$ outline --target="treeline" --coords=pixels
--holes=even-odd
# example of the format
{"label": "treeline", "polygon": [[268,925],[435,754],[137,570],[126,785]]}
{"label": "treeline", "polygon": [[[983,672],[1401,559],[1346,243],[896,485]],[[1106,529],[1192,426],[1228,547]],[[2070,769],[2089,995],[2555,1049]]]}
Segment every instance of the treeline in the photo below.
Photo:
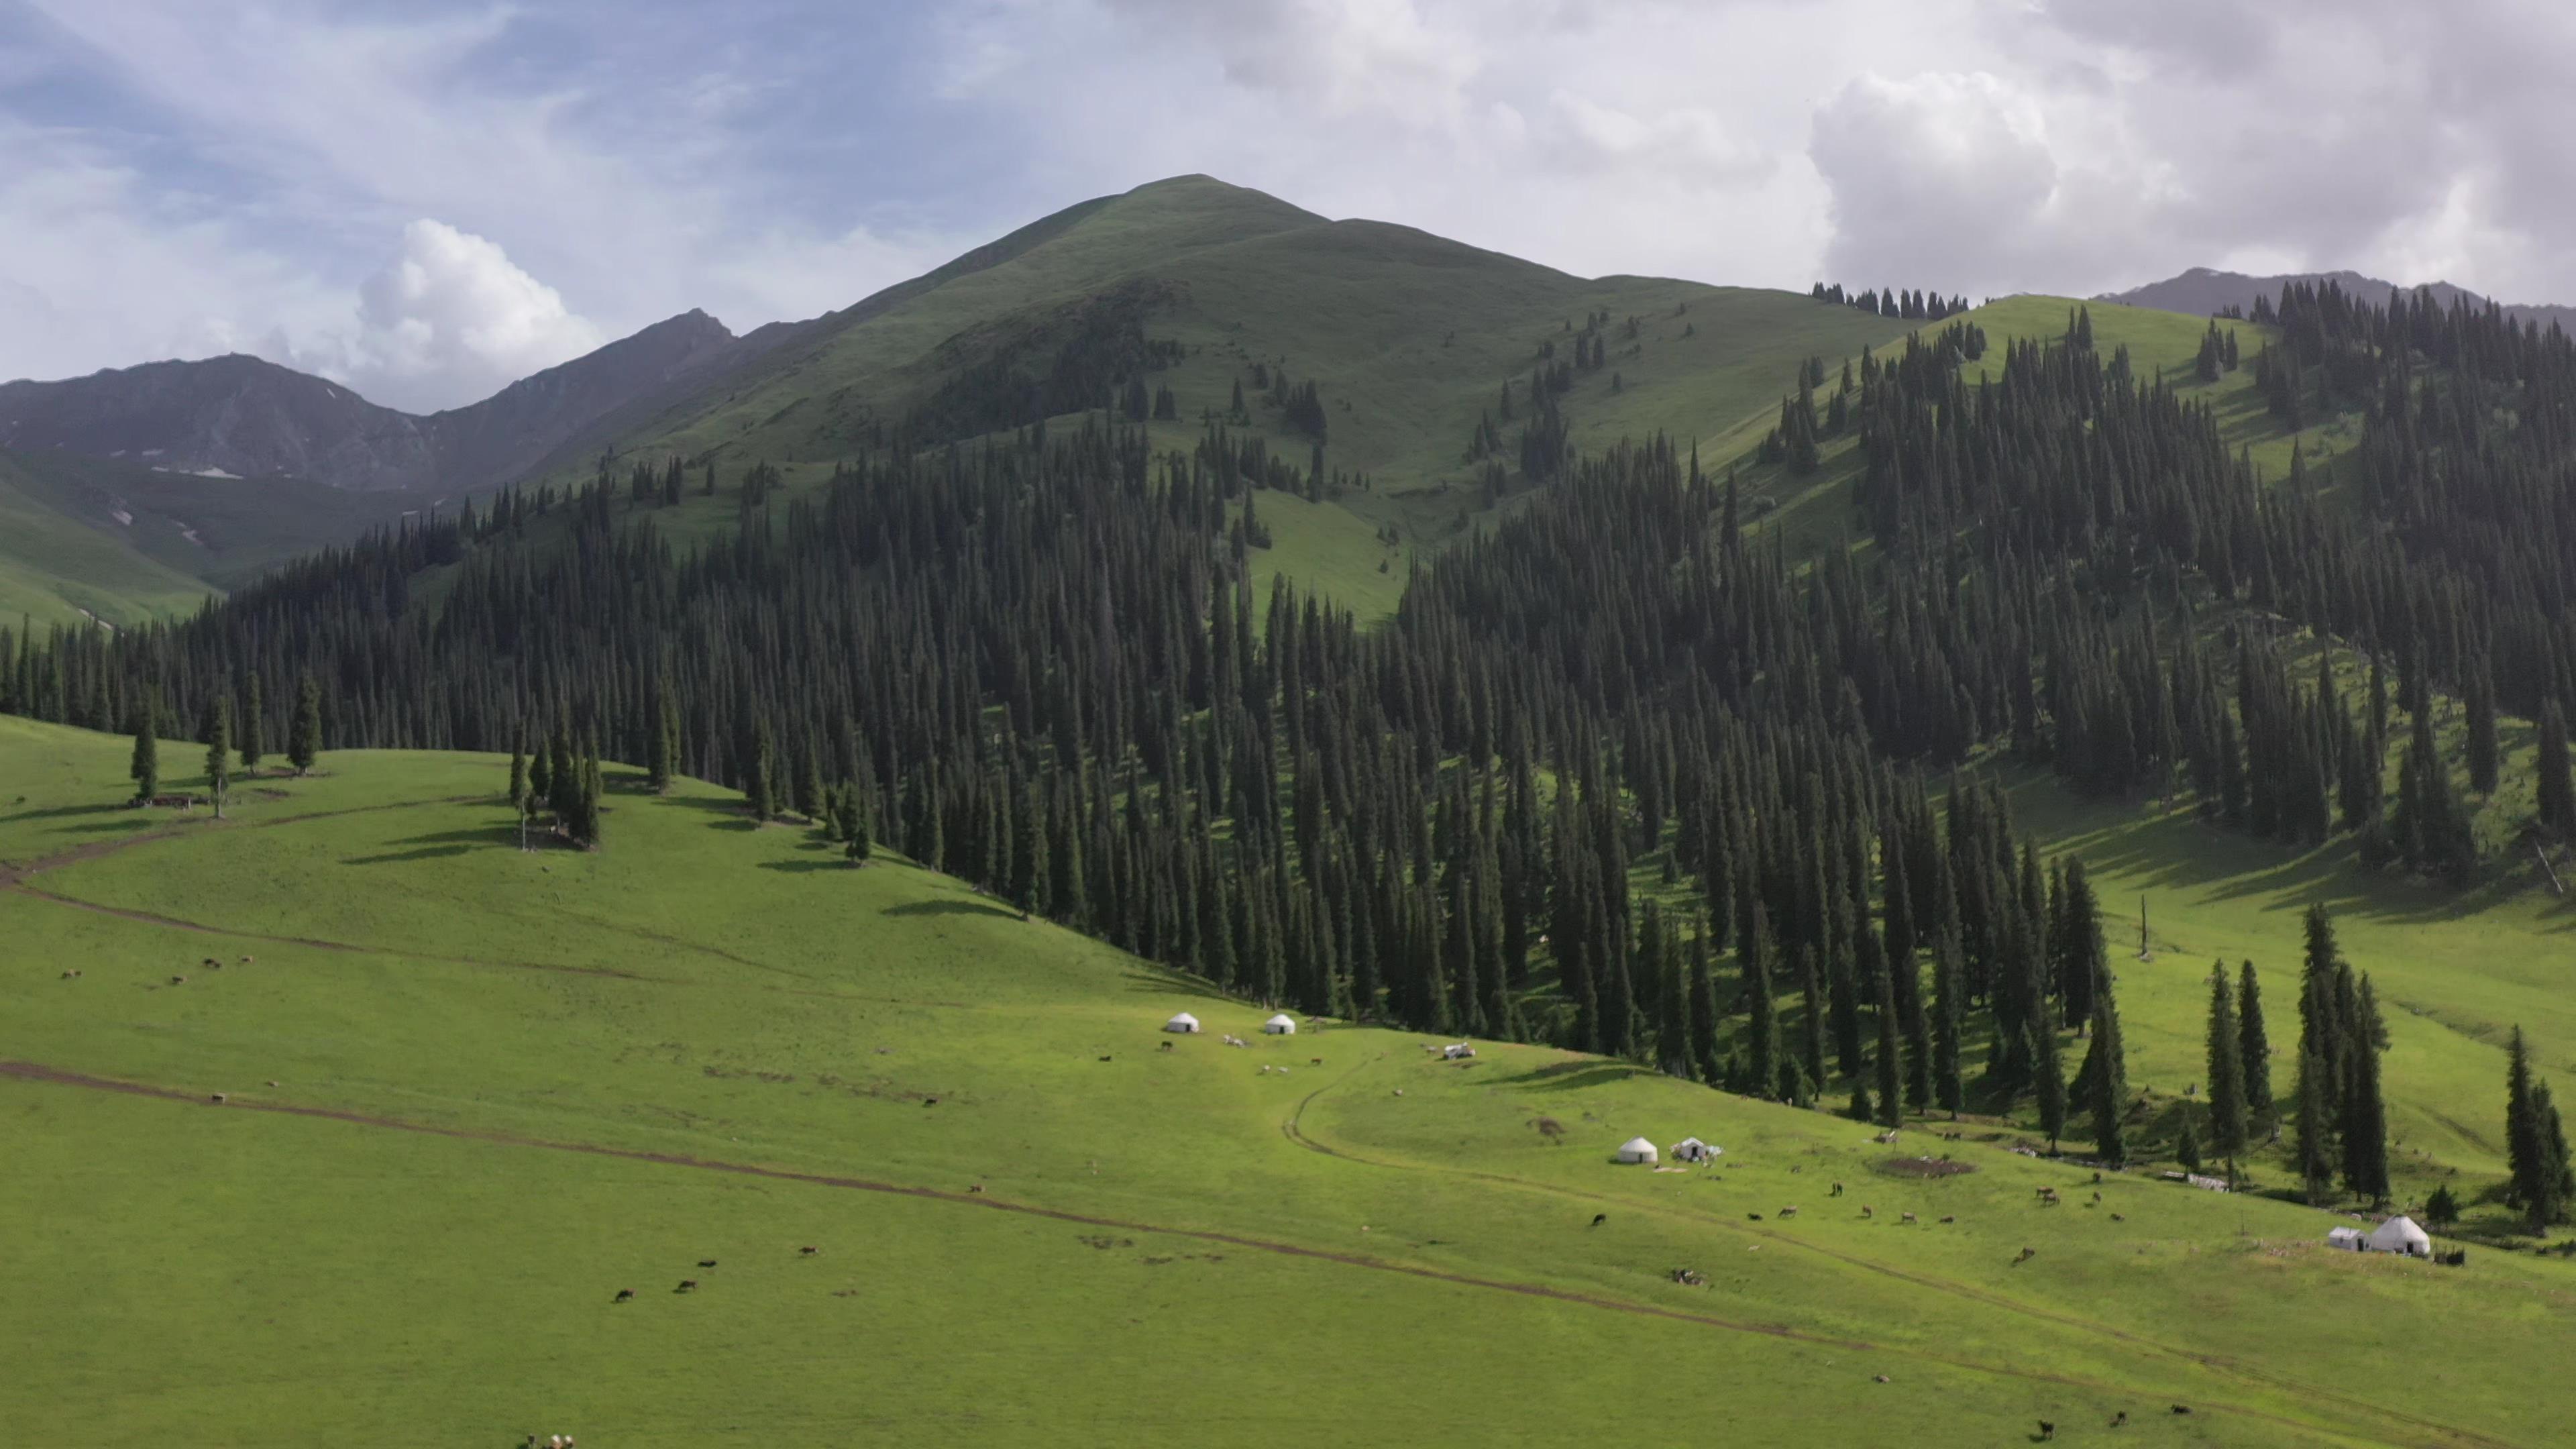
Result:
{"label": "treeline", "polygon": [[1812,286],[1810,296],[1815,300],[1853,307],[1882,316],[1906,320],[1940,321],[1970,309],[1970,304],[1964,296],[1944,297],[1936,292],[1887,289],[1847,293],[1842,285],[1819,282]]}

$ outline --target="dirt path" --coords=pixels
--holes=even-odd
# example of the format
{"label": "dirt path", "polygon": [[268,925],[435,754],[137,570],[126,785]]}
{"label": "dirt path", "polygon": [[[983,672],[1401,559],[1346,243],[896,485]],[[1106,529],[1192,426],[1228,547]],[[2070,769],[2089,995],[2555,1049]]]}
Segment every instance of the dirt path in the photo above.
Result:
{"label": "dirt path", "polygon": [[172,825],[107,840],[92,842],[17,865],[0,860],[0,889],[20,886],[28,877],[109,856],[137,846],[180,838],[194,831],[246,829],[264,829],[348,816],[442,805],[473,803],[488,798],[482,795],[466,795],[356,807],[245,821],[236,819],[214,820],[211,816],[188,827]]}
{"label": "dirt path", "polygon": [[1301,1117],[1314,1101],[1385,1058],[1380,1053],[1306,1094],[1281,1124],[1284,1137],[1305,1150],[1365,1167],[1473,1179],[1596,1205],[1614,1205],[1695,1226],[1712,1228],[1809,1253],[1862,1271],[2022,1317],[2107,1339],[2255,1387],[2336,1405],[2351,1413],[2393,1422],[2458,1443],[2493,1449],[2512,1449],[2510,1442],[2277,1375],[2230,1357],[2176,1346],[2110,1325],[2049,1310],[1957,1281],[1910,1271],[1877,1260],[1828,1248],[1780,1231],[1630,1197],[1594,1192],[1507,1174],[1371,1158],[1317,1140],[1304,1132]]}
{"label": "dirt path", "polygon": [[[2144,1393],[2136,1387],[1770,1324],[1751,1322],[1527,1282],[1492,1278],[1208,1229],[1183,1228],[1080,1213],[975,1194],[760,1165],[423,1123],[338,1109],[247,1099],[233,1093],[220,1110],[271,1113],[444,1138],[583,1155],[846,1190],[906,1197],[1120,1231],[1184,1238],[1260,1252],[1814,1346],[1942,1365],[1963,1371],[2073,1388],[2111,1398]],[[208,1106],[205,1095],[139,1082],[99,1077],[36,1063],[0,1060],[0,1078]],[[2238,1415],[2313,1435],[2351,1437],[2352,1433],[2249,1407],[2202,1402],[2204,1412]],[[2466,1443],[2512,1449],[2498,1441],[2444,1427],[2440,1432]]]}

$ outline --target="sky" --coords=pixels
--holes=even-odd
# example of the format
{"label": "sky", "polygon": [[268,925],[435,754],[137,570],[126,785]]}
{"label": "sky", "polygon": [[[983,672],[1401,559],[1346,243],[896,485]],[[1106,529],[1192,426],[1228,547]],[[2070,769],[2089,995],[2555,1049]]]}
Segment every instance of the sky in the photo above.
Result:
{"label": "sky", "polygon": [[729,0],[521,0],[513,5],[411,0],[0,0],[0,378],[67,376],[154,359],[249,351],[414,412],[459,405],[665,317],[700,307],[737,329],[834,310],[1052,210],[1167,176],[1202,171],[1326,214],[1396,221],[1582,274],[1641,273],[1804,290],[1815,279],[1985,295],[2118,290],[2198,265],[2257,272],[2350,267],[2401,282],[2450,280],[2508,301],[2576,303],[2576,92],[2576,9],[2551,0],[2161,0]]}

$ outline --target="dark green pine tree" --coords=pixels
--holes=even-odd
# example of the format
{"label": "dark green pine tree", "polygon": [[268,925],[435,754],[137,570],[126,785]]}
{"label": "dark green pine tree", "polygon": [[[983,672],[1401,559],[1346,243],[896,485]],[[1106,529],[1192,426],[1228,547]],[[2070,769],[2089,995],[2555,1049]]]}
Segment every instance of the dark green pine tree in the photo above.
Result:
{"label": "dark green pine tree", "polygon": [[666,794],[671,787],[677,767],[675,756],[676,739],[672,727],[671,709],[667,687],[657,686],[652,700],[648,703],[646,720],[647,746],[647,789],[654,794]]}
{"label": "dark green pine tree", "polygon": [[508,778],[508,797],[515,814],[524,815],[530,794],[531,784],[527,757],[523,746],[514,744]]}
{"label": "dark green pine tree", "polygon": [[159,793],[159,772],[157,748],[157,734],[149,707],[138,703],[134,711],[135,719],[129,774],[136,787],[134,803],[148,807]]}
{"label": "dark green pine tree", "polygon": [[2446,1183],[2437,1185],[2424,1203],[2424,1217],[2426,1225],[2438,1230],[2456,1224],[2460,1215],[2460,1206],[2457,1198]]}
{"label": "dark green pine tree", "polygon": [[2528,1212],[2539,1194],[2543,1155],[2539,1125],[2534,1110],[2534,1081],[2524,1031],[2518,1023],[2513,1028],[2509,1046],[2506,1114],[2505,1119],[2509,1172],[2506,1202]]}
{"label": "dark green pine tree", "polygon": [[[756,820],[765,822],[777,815],[780,784],[776,756],[767,723],[763,720],[755,726],[746,764],[745,798]],[[938,807],[934,804],[931,813],[935,820]],[[927,861],[934,869],[942,862]]]}
{"label": "dark green pine tree", "polygon": [[1877,1040],[1875,1057],[1878,1118],[1881,1124],[1892,1129],[1901,1126],[1904,1112],[1903,1089],[1903,1064],[1900,1059],[1900,1035],[1892,974],[1883,970],[1876,973],[1877,989],[1876,996]]}
{"label": "dark green pine tree", "polygon": [[1804,1102],[1821,1093],[1829,1080],[1825,1065],[1825,1046],[1827,1027],[1823,988],[1814,949],[1803,944],[1793,948],[1802,1007],[1800,1023],[1799,1050],[1796,1063],[1804,1089],[1794,1094],[1794,1100]]}
{"label": "dark green pine tree", "polygon": [[1748,1017],[1745,1050],[1750,1082],[1756,1095],[1775,1096],[1785,1071],[1776,1011],[1776,994],[1769,966],[1771,945],[1765,909],[1756,901],[1739,934],[1738,957]]}
{"label": "dark green pine tree", "polygon": [[534,752],[527,774],[527,793],[522,812],[533,815],[542,805],[550,809],[553,798],[554,772],[551,753],[542,743]]}
{"label": "dark green pine tree", "polygon": [[2329,1106],[2331,1073],[2312,1040],[2303,1043],[2295,1129],[2295,1151],[2307,1202],[2321,1205],[2329,1199],[2335,1175]]}
{"label": "dark green pine tree", "polygon": [[2098,1155],[2112,1163],[2126,1162],[2125,1119],[2130,1100],[2123,1035],[2112,982],[2106,966],[2096,986],[2090,1045],[2079,1078],[2085,1093],[2085,1106],[2093,1119]]}
{"label": "dark green pine tree", "polygon": [[2571,1161],[2570,1149],[2561,1114],[2555,1106],[2549,1085],[2545,1081],[2535,1084],[2532,1095],[2532,1109],[2539,1152],[2534,1193],[2526,1213],[2535,1232],[2568,1220],[2576,1201],[2576,1161]]}
{"label": "dark green pine tree", "polygon": [[207,788],[216,818],[222,819],[230,785],[232,701],[225,695],[217,694],[209,697],[203,730],[207,747],[206,762]]}
{"label": "dark green pine tree", "polygon": [[2239,1020],[2239,1053],[2249,1137],[2255,1132],[2277,1133],[2277,1109],[2271,1082],[2270,1053],[2258,979],[2251,959],[2241,962],[2236,1006]]}
{"label": "dark green pine tree", "polygon": [[798,753],[798,767],[794,787],[794,812],[811,824],[820,824],[824,791],[819,741],[809,737]]}
{"label": "dark green pine tree", "polygon": [[1905,1074],[1904,1099],[1908,1107],[1917,1112],[1929,1111],[1933,1101],[1933,1061],[1935,1053],[1932,1031],[1920,981],[1920,967],[1910,951],[1891,967],[1904,1039]]}
{"label": "dark green pine tree", "polygon": [[242,712],[239,753],[245,775],[255,778],[264,753],[264,702],[260,675],[255,669],[248,674]]}
{"label": "dark green pine tree", "polygon": [[2211,1119],[2211,1147],[2226,1164],[2231,1185],[2236,1179],[2236,1162],[2247,1146],[2249,1109],[2241,1030],[2228,975],[2222,962],[2212,963],[2205,1047],[2206,1097]]}
{"label": "dark green pine tree", "polygon": [[1712,967],[1710,926],[1705,917],[1690,946],[1690,1007],[1691,1021],[1690,1056],[1699,1079],[1714,1086],[1724,1079],[1718,1051],[1718,1011]]}
{"label": "dark green pine tree", "polygon": [[2495,689],[2486,661],[2482,657],[2467,669],[2463,689],[2467,730],[2466,753],[2472,791],[2484,796],[2492,793],[2497,786],[2500,760]]}
{"label": "dark green pine tree", "polygon": [[2202,1152],[2191,1109],[2187,1104],[2181,1108],[2175,1151],[2175,1160],[2188,1173],[2198,1173],[2203,1165]]}
{"label": "dark green pine tree", "polygon": [[842,793],[840,817],[837,823],[840,836],[844,843],[846,859],[855,866],[864,866],[872,858],[874,847],[871,815],[866,790],[855,780],[846,785]]}
{"label": "dark green pine tree", "polygon": [[322,748],[322,733],[319,686],[309,671],[300,678],[296,707],[290,727],[287,752],[289,761],[298,777],[308,774],[317,762]]}
{"label": "dark green pine tree", "polygon": [[1641,966],[1655,983],[1659,1000],[1655,1030],[1656,1068],[1665,1074],[1691,1080],[1695,1076],[1690,993],[1682,961],[1674,955],[1658,904],[1650,900],[1644,906],[1640,945]]}
{"label": "dark green pine tree", "polygon": [[1935,947],[1932,1087],[1935,1103],[1955,1121],[1964,1107],[1964,1087],[1961,1064],[1964,1011],[1962,974],[1956,930],[1954,926],[1938,936]]}
{"label": "dark green pine tree", "polygon": [[2576,839],[2576,777],[2572,777],[2567,725],[2559,701],[2551,700],[2543,708],[2539,726],[2536,762],[2537,776],[2537,812],[2540,824],[2561,839]]}
{"label": "dark green pine tree", "polygon": [[2356,1018],[2351,1027],[2348,1079],[2343,1106],[2342,1143],[2345,1182],[2355,1195],[2374,1204],[2386,1202],[2391,1190],[2387,1152],[2385,1108],[2381,1093],[2380,1048],[2370,1016],[2374,1015],[2368,978],[2364,975],[2356,1002]]}
{"label": "dark green pine tree", "polygon": [[2049,1139],[2051,1155],[2055,1154],[2068,1120],[2069,1100],[2060,1044],[2052,1007],[2043,995],[2033,1010],[2032,1070],[2037,1093],[2041,1129]]}

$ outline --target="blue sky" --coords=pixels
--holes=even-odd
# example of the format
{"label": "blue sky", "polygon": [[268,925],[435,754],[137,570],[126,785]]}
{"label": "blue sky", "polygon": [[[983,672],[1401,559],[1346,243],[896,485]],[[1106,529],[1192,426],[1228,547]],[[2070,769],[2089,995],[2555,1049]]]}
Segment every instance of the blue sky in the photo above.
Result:
{"label": "blue sky", "polygon": [[2576,23],[2523,0],[2459,0],[2435,13],[2399,0],[2119,3],[2108,0],[956,0],[952,3],[340,3],[336,0],[0,0],[0,376],[61,376],[154,358],[252,350],[415,410],[454,405],[675,312],[702,306],[738,329],[838,307],[1059,206],[1175,173],[1203,170],[1327,213],[1398,220],[1579,272],[1637,271],[1796,288],[1819,276],[1971,293],[2117,288],[2199,264],[2268,270],[2350,265],[2411,281],[2443,276],[2518,300],[2576,300],[2576,162],[2561,155]]}

